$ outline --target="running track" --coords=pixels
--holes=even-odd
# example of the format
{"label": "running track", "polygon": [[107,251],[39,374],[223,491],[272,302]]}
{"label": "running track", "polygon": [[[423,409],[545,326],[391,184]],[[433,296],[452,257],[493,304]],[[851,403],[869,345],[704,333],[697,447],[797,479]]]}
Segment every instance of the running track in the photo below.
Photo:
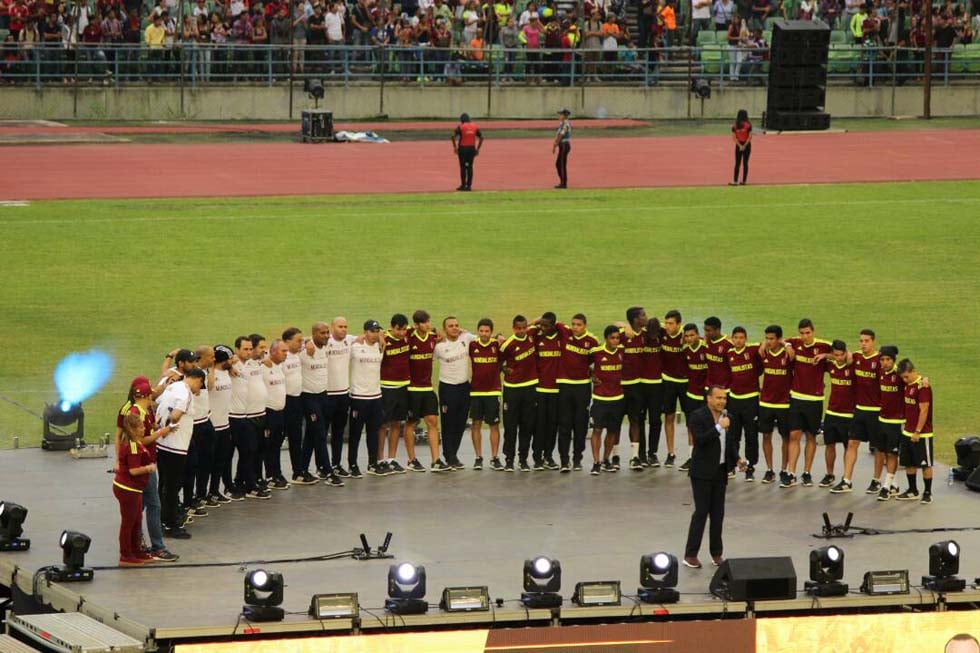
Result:
{"label": "running track", "polygon": [[[447,137],[445,141],[400,142],[388,144],[125,144],[5,147],[0,150],[6,164],[0,179],[0,200],[35,200],[61,198],[115,198],[433,192],[453,190],[458,183],[458,169]],[[770,184],[980,179],[980,130],[927,130],[756,136],[751,164],[750,184]],[[716,136],[655,138],[581,138],[574,140],[570,161],[570,185],[574,188],[717,186],[729,181],[733,156],[730,138]],[[476,163],[475,190],[548,190],[556,182],[549,138],[496,140],[490,135]]]}

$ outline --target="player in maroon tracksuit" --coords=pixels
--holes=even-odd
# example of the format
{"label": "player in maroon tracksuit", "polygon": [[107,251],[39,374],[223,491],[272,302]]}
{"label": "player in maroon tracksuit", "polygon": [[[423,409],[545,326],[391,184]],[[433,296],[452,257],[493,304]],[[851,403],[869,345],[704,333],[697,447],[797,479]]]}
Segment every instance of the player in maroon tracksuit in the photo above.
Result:
{"label": "player in maroon tracksuit", "polygon": [[589,422],[589,408],[591,400],[591,378],[589,370],[592,350],[599,346],[598,340],[588,331],[586,315],[580,313],[573,316],[570,325],[556,324],[562,340],[562,346],[557,381],[559,390],[558,445],[562,474],[580,470]]}
{"label": "player in maroon tracksuit", "polygon": [[722,322],[718,317],[711,316],[704,320],[704,327],[706,352],[705,352],[708,368],[706,386],[716,385],[728,389],[730,381],[730,370],[726,356],[727,352],[732,346],[732,342],[721,332]]}
{"label": "player in maroon tracksuit", "polygon": [[531,472],[527,459],[532,441],[536,409],[537,361],[534,340],[527,335],[528,323],[524,315],[516,315],[512,322],[513,334],[500,345],[500,358],[504,374],[503,385],[503,408],[505,471],[513,473],[515,453],[519,456],[519,469],[523,472]]}
{"label": "player in maroon tracksuit", "polygon": [[[380,372],[385,425],[379,438],[378,464],[374,470],[368,469],[368,473],[382,475],[405,472],[396,459],[399,438],[404,431],[406,449],[409,460],[415,459],[414,435],[403,428],[408,412],[408,386],[410,382],[410,349],[407,338],[408,318],[400,313],[391,317],[390,328],[384,335],[383,344],[383,357]],[[384,454],[384,444],[387,439],[388,446],[388,460]]]}
{"label": "player in maroon tracksuit", "polygon": [[470,417],[472,421],[471,434],[476,458],[475,469],[482,469],[483,456],[482,452],[481,429],[483,423],[487,424],[490,430],[491,458],[490,468],[496,471],[503,471],[503,466],[498,458],[500,439],[499,428],[501,388],[499,348],[500,343],[492,335],[494,327],[493,322],[488,318],[483,318],[478,323],[477,338],[469,344],[469,355],[471,363]]}
{"label": "player in maroon tracksuit", "polygon": [[[706,356],[707,348],[700,336],[697,325],[693,323],[689,323],[684,326],[684,354],[687,366],[687,385],[682,404],[686,419],[690,417],[691,413],[705,405],[705,395],[707,388],[708,365]],[[677,469],[682,472],[688,472],[690,465],[690,457]],[[688,446],[693,450],[693,435],[688,431]]]}
{"label": "player in maroon tracksuit", "polygon": [[[623,352],[620,343],[621,335],[617,326],[609,324],[604,331],[604,344],[592,351],[593,401],[591,414],[593,423],[592,448],[594,464],[590,474],[598,475],[600,471],[613,472],[618,471],[609,459],[619,439],[624,411],[624,395],[622,383],[623,363]],[[603,459],[600,467],[600,447],[603,430],[607,431],[602,453]]]}
{"label": "player in maroon tracksuit", "polygon": [[803,485],[808,487],[813,485],[811,470],[816,450],[816,436],[821,427],[824,396],[824,374],[825,366],[818,355],[831,353],[830,342],[815,338],[813,322],[805,317],[799,322],[798,329],[800,337],[787,339],[785,344],[793,350],[794,363],[789,416],[790,436],[787,474],[780,487],[791,487],[796,485],[795,471],[799,457],[802,438],[806,435],[804,462],[804,471],[800,479]]}
{"label": "player in maroon tracksuit", "polygon": [[781,438],[780,473],[779,477],[781,482],[786,479],[788,459],[789,427],[788,418],[792,380],[792,350],[785,348],[782,341],[783,333],[781,326],[771,325],[765,328],[765,342],[760,346],[759,353],[762,365],[762,381],[759,404],[759,430],[763,436],[762,448],[768,468],[762,480],[762,484],[772,484],[775,480],[772,439],[773,431],[778,428]]}
{"label": "player in maroon tracksuit", "polygon": [[[420,419],[425,421],[432,462],[432,472],[452,471],[450,467],[439,457],[439,444],[440,440],[438,416],[439,412],[439,402],[432,383],[433,362],[435,347],[439,338],[431,326],[431,318],[428,312],[417,309],[413,314],[413,327],[408,334],[409,352],[409,375],[408,396],[409,400],[405,430],[408,437],[414,437],[415,425]],[[425,472],[425,468],[415,457],[410,456],[407,467],[410,471]]]}
{"label": "player in maroon tracksuit", "polygon": [[[826,474],[819,483],[819,487],[830,487],[835,479],[834,468],[837,456],[835,447],[839,444],[847,446],[853,426],[853,419],[855,400],[855,394],[853,360],[842,340],[835,340],[832,344],[832,354],[828,357],[822,354],[830,381],[830,395],[823,423],[825,451]],[[853,486],[850,478],[845,475],[839,483],[832,488],[831,492],[837,494],[850,492]]]}
{"label": "player in maroon tracksuit", "polygon": [[557,316],[552,312],[546,312],[529,327],[529,334],[535,342],[538,383],[536,387],[536,423],[532,445],[533,467],[535,471],[558,470],[559,466],[555,460],[553,455],[557,440],[559,391],[557,383],[562,346],[561,334],[557,327]]}
{"label": "player in maroon tracksuit", "polygon": [[661,350],[664,406],[662,410],[663,414],[663,425],[667,448],[667,455],[664,461],[664,467],[673,468],[676,459],[675,442],[675,417],[679,402],[682,409],[687,386],[687,363],[684,354],[684,335],[681,312],[671,309],[665,314],[661,344]]}
{"label": "player in maroon tracksuit", "polygon": [[893,484],[897,470],[899,449],[902,438],[901,430],[904,423],[904,384],[898,372],[897,362],[898,348],[892,345],[881,346],[880,354],[879,383],[881,409],[879,415],[878,433],[875,448],[885,453],[885,475],[881,479],[877,500],[886,501],[899,494],[899,488]]}
{"label": "player in maroon tracksuit", "polygon": [[932,390],[925,378],[920,375],[912,362],[906,358],[899,362],[898,372],[905,386],[903,391],[905,412],[905,422],[902,429],[902,438],[899,457],[900,464],[905,467],[909,486],[907,490],[895,498],[899,500],[915,500],[919,498],[916,475],[917,469],[922,468],[924,489],[921,498],[922,505],[932,503],[933,455],[933,397]]}
{"label": "player in maroon tracksuit", "polygon": [[731,345],[724,354],[729,371],[729,396],[726,408],[730,417],[730,423],[726,438],[726,462],[729,476],[734,475],[737,464],[741,438],[744,433],[745,440],[745,455],[748,465],[745,469],[745,481],[750,482],[754,481],[755,466],[758,462],[759,448],[759,437],[758,418],[760,389],[758,380],[763,370],[757,344],[747,344],[747,332],[742,326],[736,326],[732,331]]}
{"label": "player in maroon tracksuit", "polygon": [[854,363],[855,409],[850,437],[845,455],[844,470],[845,478],[852,479],[859,449],[862,442],[867,442],[874,451],[874,474],[865,494],[877,494],[880,489],[879,481],[886,458],[884,450],[878,450],[876,446],[881,401],[879,380],[880,362],[879,352],[875,348],[875,332],[870,329],[863,329],[859,335],[859,351],[853,353],[852,358]]}

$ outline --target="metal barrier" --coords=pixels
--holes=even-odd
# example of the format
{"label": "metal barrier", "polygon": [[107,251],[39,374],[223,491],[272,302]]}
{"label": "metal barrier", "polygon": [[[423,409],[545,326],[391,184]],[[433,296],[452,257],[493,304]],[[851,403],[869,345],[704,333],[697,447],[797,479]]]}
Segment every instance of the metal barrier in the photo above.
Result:
{"label": "metal barrier", "polygon": [[[2,62],[0,80],[17,84],[90,84],[112,86],[137,83],[194,86],[219,83],[258,83],[268,85],[314,79],[329,83],[487,84],[553,84],[558,86],[689,84],[693,79],[704,78],[717,88],[738,85],[765,85],[768,75],[768,50],[735,48],[725,45],[645,49],[622,47],[616,51],[573,49],[507,49],[495,45],[478,51],[436,48],[425,46],[400,47],[314,46],[188,43],[158,48],[125,45],[80,43],[69,48],[38,45],[20,51],[20,60]],[[829,82],[872,86],[899,85],[919,80],[923,74],[923,50],[909,48],[832,45],[828,65]],[[951,50],[933,49],[933,82],[946,85],[958,80],[980,81],[980,46],[960,46]]]}

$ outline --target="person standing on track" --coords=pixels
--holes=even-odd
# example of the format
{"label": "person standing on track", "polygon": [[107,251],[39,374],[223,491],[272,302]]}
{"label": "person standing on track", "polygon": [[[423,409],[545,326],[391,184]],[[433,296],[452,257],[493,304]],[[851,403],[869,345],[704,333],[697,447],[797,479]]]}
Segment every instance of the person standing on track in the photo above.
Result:
{"label": "person standing on track", "polygon": [[460,115],[460,123],[456,128],[451,139],[453,144],[454,151],[457,155],[459,161],[461,185],[455,190],[459,191],[468,191],[472,189],[474,159],[478,154],[483,144],[484,138],[481,131],[477,125],[473,123],[466,112]]}
{"label": "person standing on track", "polygon": [[[745,185],[747,181],[751,151],[752,129],[746,110],[742,109],[737,112],[736,120],[732,127],[733,139],[735,146],[735,162],[733,180],[729,185]],[[741,167],[741,182],[739,182],[739,171]]]}
{"label": "person standing on track", "polygon": [[561,117],[553,145],[553,153],[557,153],[556,163],[556,167],[559,179],[559,183],[554,187],[562,189],[567,188],[567,162],[571,147],[571,137],[572,127],[569,118],[570,114],[570,110],[566,108],[562,108],[558,113]]}

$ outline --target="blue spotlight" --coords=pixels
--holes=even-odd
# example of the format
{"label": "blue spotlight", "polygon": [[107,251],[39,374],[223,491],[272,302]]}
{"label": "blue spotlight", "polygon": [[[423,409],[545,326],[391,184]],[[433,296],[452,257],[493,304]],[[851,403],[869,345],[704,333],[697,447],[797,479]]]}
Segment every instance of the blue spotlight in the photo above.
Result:
{"label": "blue spotlight", "polygon": [[[54,373],[54,379],[59,395],[59,402],[45,406],[43,413],[44,429],[42,447],[48,450],[66,450],[72,448],[76,441],[84,443],[84,412],[80,403],[96,393],[111,377],[114,366],[114,359],[108,354],[97,349],[82,353],[73,353],[65,357],[57,366]],[[74,432],[66,432],[63,428],[78,423]]]}

